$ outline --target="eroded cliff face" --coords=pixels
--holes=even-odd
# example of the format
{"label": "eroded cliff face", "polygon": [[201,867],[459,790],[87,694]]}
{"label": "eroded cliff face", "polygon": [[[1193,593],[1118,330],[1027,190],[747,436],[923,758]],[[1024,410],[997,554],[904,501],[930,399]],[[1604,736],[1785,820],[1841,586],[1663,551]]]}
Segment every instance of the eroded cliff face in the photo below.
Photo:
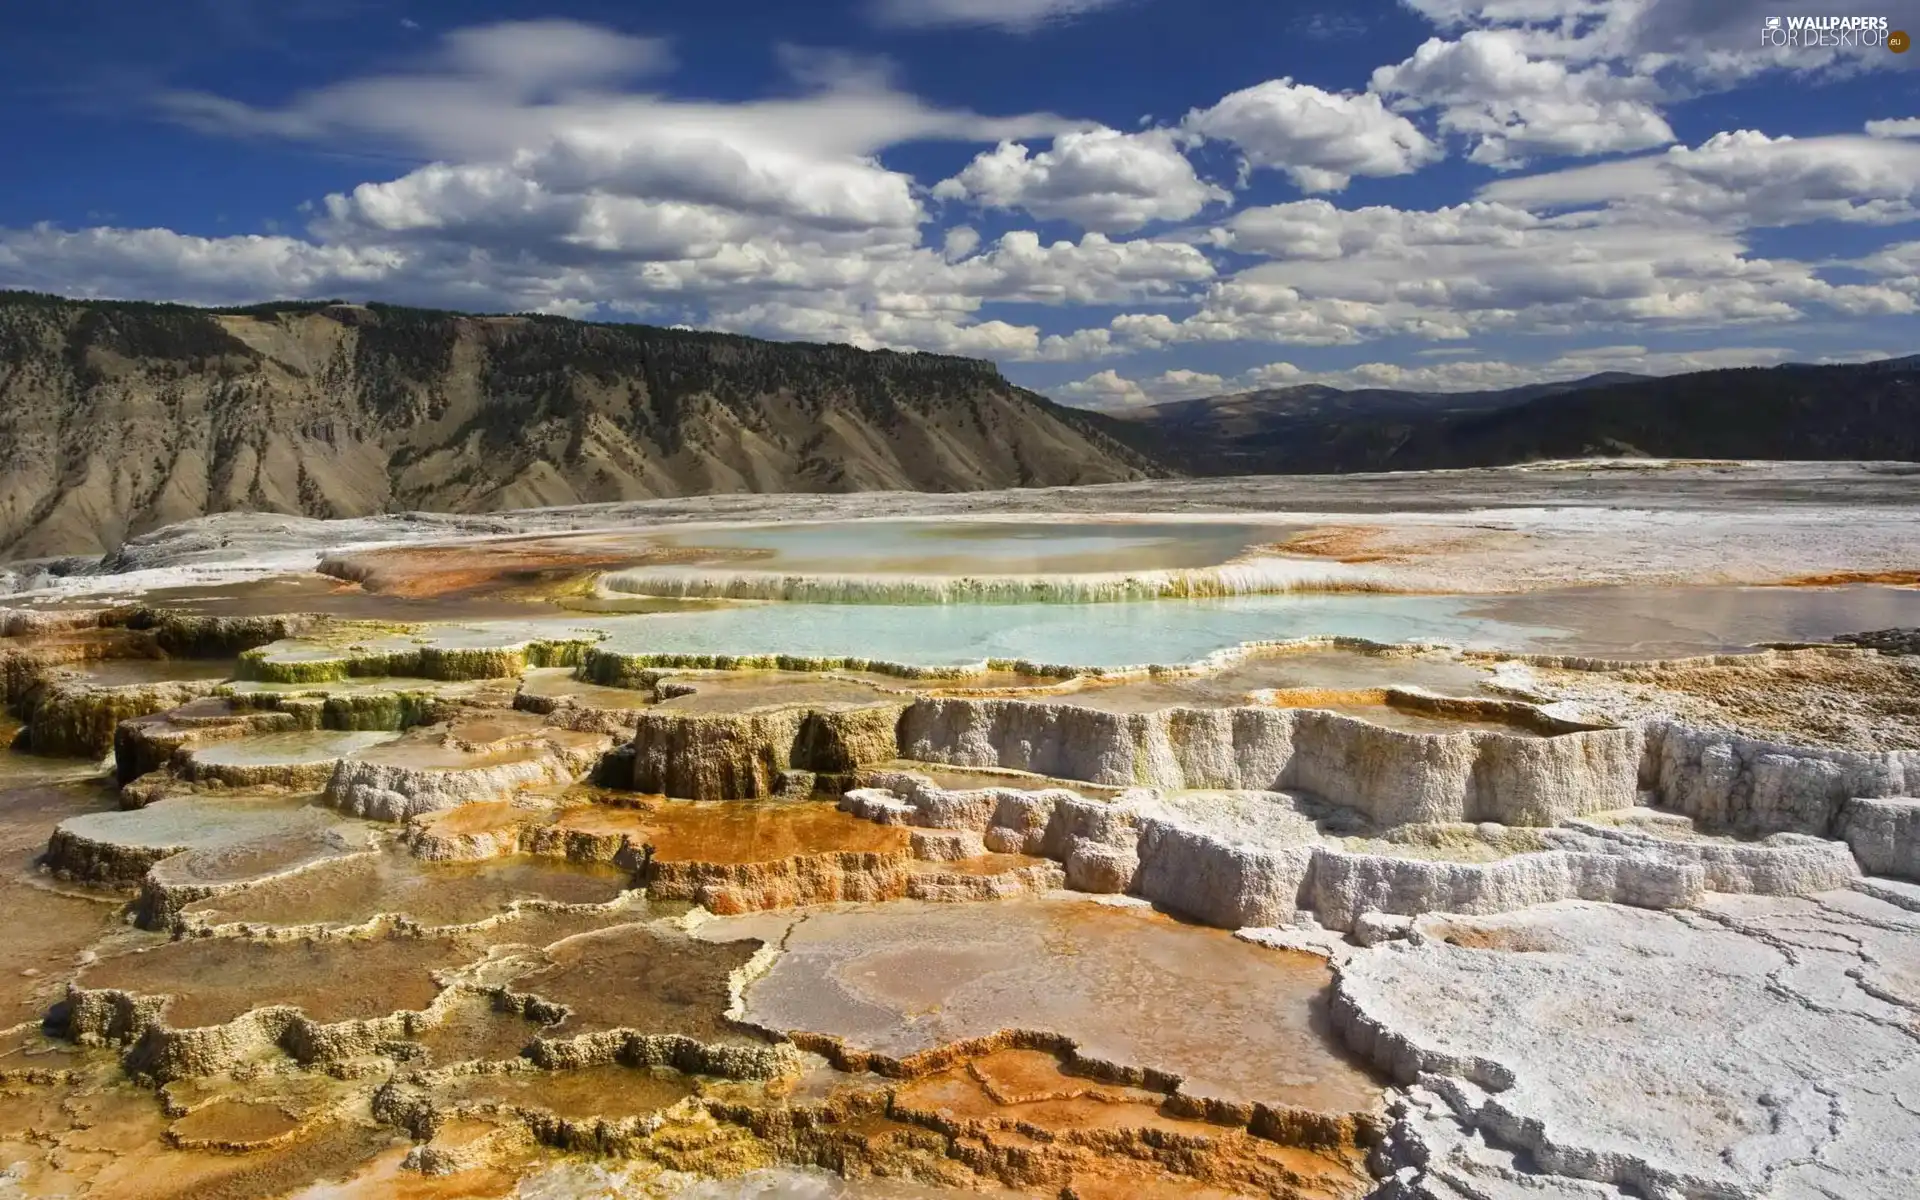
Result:
{"label": "eroded cliff face", "polygon": [[1098,421],[1016,388],[981,361],[533,317],[475,317],[381,306],[291,304],[227,313],[157,305],[82,302],[12,293],[0,295],[0,557],[100,553],[131,534],[214,511],[247,510],[339,517],[407,509],[465,511],[728,492],[970,489],[1091,483],[1141,478],[1154,471],[1147,459],[1105,436]]}

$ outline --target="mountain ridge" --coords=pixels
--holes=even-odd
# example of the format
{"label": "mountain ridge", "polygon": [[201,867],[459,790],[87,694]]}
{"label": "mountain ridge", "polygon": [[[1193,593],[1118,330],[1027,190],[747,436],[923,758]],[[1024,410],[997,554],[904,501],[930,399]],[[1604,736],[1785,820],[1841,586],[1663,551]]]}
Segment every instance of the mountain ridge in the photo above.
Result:
{"label": "mountain ridge", "polygon": [[1154,448],[1173,469],[1199,474],[1340,473],[1495,466],[1541,459],[1612,457],[1899,460],[1920,462],[1920,355],[1854,364],[1803,364],[1711,370],[1659,377],[1614,373],[1492,391],[1447,393],[1303,386],[1176,401],[1117,414],[1116,436],[1139,449]]}
{"label": "mountain ridge", "polygon": [[1177,411],[1198,412],[1232,406],[1264,404],[1287,405],[1297,401],[1309,404],[1338,400],[1377,399],[1392,402],[1426,401],[1445,407],[1496,407],[1569,391],[1658,378],[1653,376],[1624,372],[1602,372],[1566,380],[1541,382],[1501,389],[1450,391],[1370,387],[1348,388],[1312,383],[1213,395],[1181,400],[1169,400],[1112,413],[1123,418],[1149,414],[1165,414]]}
{"label": "mountain ridge", "polygon": [[479,316],[370,304],[295,302],[222,309],[0,293],[0,558],[102,552],[135,533],[205,513],[244,509],[337,518],[411,509],[460,512],[722,492],[956,490],[1121,481],[1158,474],[1156,460],[1111,438],[1107,422],[1015,386],[984,360],[806,343],[772,343],[736,335],[529,315]]}

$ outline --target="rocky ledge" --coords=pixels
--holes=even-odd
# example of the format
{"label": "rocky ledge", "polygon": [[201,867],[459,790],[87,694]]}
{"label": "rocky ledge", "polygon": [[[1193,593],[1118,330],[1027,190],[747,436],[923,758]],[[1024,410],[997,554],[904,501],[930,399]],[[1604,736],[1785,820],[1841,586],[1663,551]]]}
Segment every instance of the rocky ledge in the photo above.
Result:
{"label": "rocky ledge", "polygon": [[1891,628],[1837,636],[1834,641],[1872,649],[1888,654],[1907,655],[1920,655],[1920,628]]}

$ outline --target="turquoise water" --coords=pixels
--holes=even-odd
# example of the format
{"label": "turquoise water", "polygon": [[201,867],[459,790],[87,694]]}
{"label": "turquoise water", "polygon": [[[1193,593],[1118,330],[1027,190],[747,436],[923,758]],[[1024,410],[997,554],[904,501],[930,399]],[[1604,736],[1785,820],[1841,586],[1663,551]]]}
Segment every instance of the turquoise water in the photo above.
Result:
{"label": "turquoise water", "polygon": [[1246,641],[1316,636],[1356,636],[1382,642],[1439,641],[1492,649],[1555,637],[1558,628],[1465,613],[1474,601],[1460,597],[1313,595],[1270,595],[1201,600],[1086,605],[1034,604],[925,606],[906,605],[763,604],[607,622],[608,648],[635,653],[714,654],[783,654],[812,657],[852,656],[925,665],[949,665],[998,658],[1077,666],[1187,663]]}
{"label": "turquoise water", "polygon": [[608,647],[629,652],[854,657],[941,666],[998,657],[1079,667],[1186,663],[1246,641],[1349,635],[1379,642],[1440,642],[1471,648],[1642,658],[1735,651],[1771,641],[1823,641],[1837,634],[1896,625],[1920,625],[1920,589],[1854,585],[1846,588],[1617,588],[1493,597],[1302,593],[1104,604],[900,605],[754,603],[667,615],[620,617],[593,623],[609,634]]}
{"label": "turquoise water", "polygon": [[1760,588],[1624,588],[1503,596],[1286,593],[1200,599],[1102,603],[926,604],[702,603],[678,613],[567,615],[525,621],[464,623],[431,628],[420,635],[429,643],[473,647],[522,644],[532,639],[606,635],[605,647],[628,653],[857,658],[939,667],[999,658],[1080,667],[1188,663],[1242,642],[1344,636],[1385,643],[1430,642],[1482,649],[1643,658],[1735,651],[1769,641],[1823,641],[1838,633],[1920,623],[1920,589],[1860,586],[1830,589]]}
{"label": "turquoise water", "polygon": [[1041,574],[1192,568],[1216,565],[1238,556],[1251,546],[1282,539],[1296,527],[1235,522],[1011,522],[875,521],[777,525],[665,534],[651,538],[658,544],[752,553],[753,557],[715,554],[712,563],[749,569],[828,573]]}

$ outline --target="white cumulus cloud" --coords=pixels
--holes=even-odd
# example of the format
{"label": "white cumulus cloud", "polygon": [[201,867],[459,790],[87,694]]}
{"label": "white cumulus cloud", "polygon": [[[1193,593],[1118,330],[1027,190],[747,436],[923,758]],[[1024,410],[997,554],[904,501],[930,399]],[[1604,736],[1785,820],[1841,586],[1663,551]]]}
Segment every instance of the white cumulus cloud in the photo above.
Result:
{"label": "white cumulus cloud", "polygon": [[1060,402],[1078,407],[1103,410],[1135,408],[1176,400],[1195,398],[1217,394],[1230,386],[1227,378],[1217,374],[1181,369],[1170,370],[1155,376],[1136,379],[1123,376],[1116,370],[1106,369],[1074,382],[1050,389],[1052,397]]}
{"label": "white cumulus cloud", "polygon": [[1230,199],[1230,193],[1199,178],[1190,160],[1179,150],[1171,130],[1152,130],[1131,134],[1100,128],[1057,135],[1048,150],[1032,154],[1025,145],[1010,141],[976,157],[966,168],[932,189],[936,198],[970,202],[984,207],[1021,210],[1043,219],[1065,219],[1092,231],[1125,232],[1156,220],[1186,220],[1209,204]]}
{"label": "white cumulus cloud", "polygon": [[1390,176],[1406,174],[1440,158],[1443,151],[1405,117],[1389,110],[1378,95],[1333,93],[1283,77],[1231,93],[1209,108],[1190,112],[1183,125],[1191,133],[1232,144],[1252,167],[1284,170],[1298,187],[1307,192],[1341,191],[1354,176]]}
{"label": "white cumulus cloud", "polygon": [[1773,137],[1751,129],[1718,133],[1696,147],[1674,146],[1664,153],[1493,182],[1480,190],[1481,198],[1539,210],[1612,205],[1729,222],[1736,226],[1779,226],[1826,220],[1888,225],[1920,217],[1920,141],[1849,134],[1805,138]]}
{"label": "white cumulus cloud", "polygon": [[1873,137],[1890,138],[1913,138],[1920,137],[1920,117],[1870,120],[1864,124],[1864,132]]}
{"label": "white cumulus cloud", "polygon": [[1533,211],[1520,203],[1485,200],[1426,211],[1382,206],[1344,209],[1324,200],[1312,199],[1237,212],[1214,231],[1217,245],[1261,260],[1211,284],[1190,314],[1129,312],[1108,325],[1120,345],[1152,349],[1217,341],[1336,345],[1395,335],[1435,341],[1461,340],[1485,332],[1568,334],[1601,330],[1791,322],[1817,312],[1856,317],[1920,312],[1915,290],[1900,276],[1864,283],[1830,281],[1816,262],[1753,255],[1740,229],[1702,214],[1629,204],[1571,212]]}
{"label": "white cumulus cloud", "polygon": [[1602,65],[1573,71],[1560,61],[1529,57],[1520,36],[1511,31],[1473,31],[1454,41],[1432,38],[1401,63],[1376,69],[1371,87],[1410,111],[1438,109],[1441,129],[1473,139],[1472,161],[1503,169],[1518,168],[1537,156],[1584,156],[1644,149],[1673,141],[1673,131],[1651,102],[1658,92],[1649,80],[1617,75]]}

